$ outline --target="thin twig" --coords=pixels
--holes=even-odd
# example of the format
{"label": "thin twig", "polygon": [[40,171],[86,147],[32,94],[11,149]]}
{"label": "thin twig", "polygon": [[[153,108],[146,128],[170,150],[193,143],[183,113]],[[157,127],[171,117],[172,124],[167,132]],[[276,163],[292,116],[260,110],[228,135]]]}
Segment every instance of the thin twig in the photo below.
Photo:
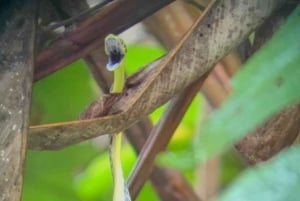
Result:
{"label": "thin twig", "polygon": [[44,31],[51,31],[60,27],[64,26],[68,26],[72,24],[74,24],[80,21],[82,21],[89,17],[93,15],[110,2],[113,0],[107,0],[105,1],[104,1],[91,8],[84,11],[75,16],[73,16],[67,19],[56,23],[43,28]]}

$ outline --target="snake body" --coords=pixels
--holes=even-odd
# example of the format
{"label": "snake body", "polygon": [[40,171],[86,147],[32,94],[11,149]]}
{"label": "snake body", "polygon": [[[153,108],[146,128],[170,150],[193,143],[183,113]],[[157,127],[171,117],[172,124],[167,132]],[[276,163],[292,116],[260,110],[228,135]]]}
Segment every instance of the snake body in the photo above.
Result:
{"label": "snake body", "polygon": [[[111,92],[114,93],[120,93],[123,91],[125,84],[125,66],[126,46],[122,39],[115,35],[109,34],[105,39],[105,51],[108,56],[108,62],[106,66],[107,70],[114,72],[114,81],[113,86]],[[127,185],[125,180],[123,174],[121,159],[122,133],[118,133],[111,136],[110,145],[110,159],[113,177],[114,185],[113,201],[131,201],[131,200]]]}

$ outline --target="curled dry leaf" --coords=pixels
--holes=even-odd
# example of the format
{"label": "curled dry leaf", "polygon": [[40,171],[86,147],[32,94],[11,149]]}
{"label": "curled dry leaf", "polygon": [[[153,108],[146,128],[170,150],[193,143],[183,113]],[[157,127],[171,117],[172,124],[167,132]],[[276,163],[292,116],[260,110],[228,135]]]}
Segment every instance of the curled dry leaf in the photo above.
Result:
{"label": "curled dry leaf", "polygon": [[118,114],[93,119],[32,127],[30,131],[28,147],[32,149],[58,149],[88,139],[104,134],[117,132],[125,129],[164,103],[193,82],[201,77],[213,67],[215,63],[229,52],[232,48],[236,46],[268,16],[270,15],[272,11],[283,2],[279,0],[257,1],[216,1],[208,8],[176,47],[162,60],[152,63],[131,79],[131,84],[118,98],[111,108],[109,113],[120,112]]}

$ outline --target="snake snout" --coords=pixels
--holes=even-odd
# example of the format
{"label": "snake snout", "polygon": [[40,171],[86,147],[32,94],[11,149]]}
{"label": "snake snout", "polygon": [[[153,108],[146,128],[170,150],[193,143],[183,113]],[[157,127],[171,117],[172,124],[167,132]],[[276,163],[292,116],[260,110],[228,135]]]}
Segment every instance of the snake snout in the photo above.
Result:
{"label": "snake snout", "polygon": [[113,71],[118,68],[124,57],[126,52],[126,48],[125,48],[123,43],[122,43],[121,39],[120,39],[116,37],[112,36],[105,39],[105,51],[108,56],[109,62],[108,60],[107,66],[106,66],[109,71]]}

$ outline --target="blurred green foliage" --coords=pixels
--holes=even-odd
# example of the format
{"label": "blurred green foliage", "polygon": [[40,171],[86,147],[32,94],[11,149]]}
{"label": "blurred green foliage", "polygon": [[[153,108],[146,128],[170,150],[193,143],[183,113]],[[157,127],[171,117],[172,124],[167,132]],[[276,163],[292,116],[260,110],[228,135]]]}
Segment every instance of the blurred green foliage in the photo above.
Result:
{"label": "blurred green foliage", "polygon": [[78,145],[69,147],[59,151],[28,151],[27,154],[23,194],[22,201],[38,201],[42,200],[45,201],[80,200],[75,192],[72,184],[76,175],[87,165],[89,161],[96,157],[99,152],[89,143],[83,143]]}
{"label": "blurred green foliage", "polygon": [[298,145],[296,146],[284,151],[277,156],[274,157],[270,162],[263,165],[259,165],[258,167],[251,168],[242,173],[242,175],[225,190],[216,200],[219,201],[233,201],[231,200],[248,201],[260,200],[269,201],[294,201],[299,200],[300,172],[299,164],[300,158],[300,146]]}
{"label": "blurred green foliage", "polygon": [[[90,162],[87,168],[78,175],[75,180],[75,189],[77,193],[81,200],[89,201],[104,200],[102,201],[108,200],[112,200],[112,187],[113,185],[111,173],[108,153],[107,152],[100,155]],[[128,176],[136,160],[136,156],[134,151],[131,146],[125,145],[122,149],[122,157],[124,173],[125,177]],[[157,195],[153,192],[152,188],[148,182],[140,193],[137,199],[139,201],[145,200],[145,198],[149,199],[154,201],[158,199]]]}
{"label": "blurred green foliage", "polygon": [[59,122],[75,120],[81,111],[90,103],[98,97],[100,91],[91,76],[88,69],[82,60],[73,63],[67,67],[55,73],[50,75],[34,84],[33,91],[32,100],[33,102],[31,114],[31,124],[35,124]]}
{"label": "blurred green foliage", "polygon": [[[197,96],[191,105],[169,146],[173,152],[161,156],[159,162],[181,168],[193,183],[195,177],[190,175],[196,170],[198,163],[206,160],[214,154],[223,152],[229,148],[234,142],[267,118],[284,107],[300,99],[300,79],[300,44],[296,42],[299,38],[300,28],[300,8],[299,5],[294,14],[265,47],[260,51],[246,64],[244,69],[233,79],[234,92],[222,109],[214,114],[202,127],[199,123],[203,117],[204,101],[203,96]],[[28,151],[25,172],[25,180],[22,201],[48,200],[52,201],[73,200],[92,201],[111,200],[112,182],[108,153],[99,145],[90,141],[68,147],[59,151]],[[66,68],[40,81],[34,85],[31,123],[36,124],[74,120],[83,109],[93,100],[99,96],[99,90],[82,60],[78,61]],[[269,162],[257,168],[251,168],[242,173],[238,180],[229,187],[217,200],[279,200],[293,200],[298,197],[299,177],[300,173],[299,156],[300,148],[296,147],[279,155]],[[135,72],[138,67],[142,66],[164,54],[164,50],[156,47],[129,46],[127,60],[128,74]],[[238,174],[243,167],[231,152],[227,152],[222,159],[222,182],[228,183]],[[129,173],[136,160],[136,156],[130,145],[125,144],[122,149],[122,153],[125,175]],[[160,200],[148,182],[139,195],[138,200],[149,200],[153,201]],[[162,106],[149,116],[156,123],[166,106]],[[191,140],[195,132],[202,135],[195,135],[195,140]]]}
{"label": "blurred green foliage", "polygon": [[144,66],[148,64],[148,63],[157,59],[165,54],[165,50],[164,49],[160,47],[156,47],[139,45],[131,45],[129,46],[128,46],[126,58],[126,73],[130,75],[137,71],[139,68]]}

